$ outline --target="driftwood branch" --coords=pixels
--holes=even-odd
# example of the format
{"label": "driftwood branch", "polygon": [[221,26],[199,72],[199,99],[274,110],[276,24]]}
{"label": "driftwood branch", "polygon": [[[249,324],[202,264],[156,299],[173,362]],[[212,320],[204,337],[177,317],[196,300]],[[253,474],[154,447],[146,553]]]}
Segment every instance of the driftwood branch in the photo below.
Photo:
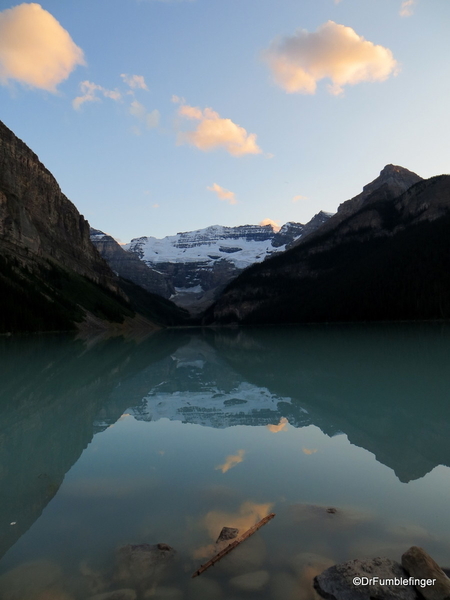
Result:
{"label": "driftwood branch", "polygon": [[206,563],[199,568],[192,576],[192,578],[200,575],[210,567],[212,566],[232,550],[253,534],[260,528],[268,522],[275,517],[275,513],[271,513],[262,519],[257,523],[232,542],[222,550]]}

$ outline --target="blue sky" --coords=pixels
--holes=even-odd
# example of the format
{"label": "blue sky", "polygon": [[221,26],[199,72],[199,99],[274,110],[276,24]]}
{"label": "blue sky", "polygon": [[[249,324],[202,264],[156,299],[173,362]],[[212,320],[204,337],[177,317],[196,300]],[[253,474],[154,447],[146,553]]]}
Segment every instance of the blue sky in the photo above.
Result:
{"label": "blue sky", "polygon": [[399,164],[425,177],[449,171],[450,7],[449,0],[211,0],[57,0],[13,4],[0,0],[0,118],[37,153],[63,190],[92,225],[125,242],[142,235],[161,237],[214,224],[233,226],[270,219],[281,225],[288,220],[306,222],[321,209],[334,212],[340,203],[357,194],[388,163]]}

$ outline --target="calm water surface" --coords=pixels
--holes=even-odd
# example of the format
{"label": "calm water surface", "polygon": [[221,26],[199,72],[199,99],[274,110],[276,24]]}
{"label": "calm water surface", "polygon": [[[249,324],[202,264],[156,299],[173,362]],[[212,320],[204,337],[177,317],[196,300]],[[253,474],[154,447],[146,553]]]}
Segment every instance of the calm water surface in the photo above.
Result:
{"label": "calm water surface", "polygon": [[[450,567],[450,327],[439,325],[384,325],[248,329],[236,331],[185,330],[165,332],[143,340],[78,340],[61,335],[0,338],[0,598],[7,600],[80,600],[125,586],[117,581],[116,549],[127,544],[169,544],[177,551],[173,562],[155,572],[151,585],[138,587],[138,599],[262,599],[285,600],[314,598],[310,583],[314,575],[335,562],[382,555],[398,560],[411,545],[422,545],[443,567]],[[271,511],[276,513],[275,519],[202,576],[191,580],[191,574],[215,552],[214,543],[223,526],[246,529]]]}

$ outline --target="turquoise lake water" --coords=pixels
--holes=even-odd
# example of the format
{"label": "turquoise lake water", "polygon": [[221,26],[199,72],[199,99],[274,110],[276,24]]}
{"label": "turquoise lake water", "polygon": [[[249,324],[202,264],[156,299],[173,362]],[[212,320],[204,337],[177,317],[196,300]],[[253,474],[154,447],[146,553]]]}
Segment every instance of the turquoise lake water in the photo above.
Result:
{"label": "turquoise lake water", "polygon": [[[5,337],[0,339],[0,598],[7,600],[81,600],[122,587],[117,579],[117,549],[127,544],[168,544],[176,550],[174,559],[157,573],[148,587],[136,586],[139,599],[283,600],[315,598],[311,579],[329,565],[354,558],[384,556],[398,560],[411,545],[423,546],[443,567],[450,567],[450,326],[436,324],[367,326],[316,326],[230,330],[172,330],[139,340],[79,340],[63,335]],[[277,513],[274,519],[202,576],[192,580],[191,574],[216,551],[215,541],[224,525],[244,531],[270,512]]]}

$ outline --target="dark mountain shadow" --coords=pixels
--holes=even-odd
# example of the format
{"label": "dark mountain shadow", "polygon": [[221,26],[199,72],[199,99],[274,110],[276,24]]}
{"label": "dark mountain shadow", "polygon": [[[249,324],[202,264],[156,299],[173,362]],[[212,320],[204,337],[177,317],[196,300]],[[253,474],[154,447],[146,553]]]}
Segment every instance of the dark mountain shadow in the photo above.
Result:
{"label": "dark mountain shadow", "polygon": [[77,460],[97,432],[101,431],[117,420],[129,404],[137,403],[141,398],[119,393],[111,394],[119,385],[176,349],[180,337],[165,332],[151,336],[139,342],[115,338],[90,344],[65,335],[52,335],[0,338],[0,513],[2,517],[0,524],[0,557],[4,554],[34,522],[59,488],[66,473]]}
{"label": "dark mountain shadow", "polygon": [[236,332],[221,330],[214,336],[214,345],[231,366],[248,382],[268,388],[273,394],[292,398],[292,403],[279,406],[281,414],[297,427],[304,419],[303,410],[307,410],[311,422],[327,434],[345,433],[351,442],[372,452],[378,461],[392,468],[402,483],[421,478],[439,464],[450,466],[450,404],[448,400],[450,385],[450,325],[417,325],[397,324],[365,326],[305,326],[278,328],[250,328]]}

